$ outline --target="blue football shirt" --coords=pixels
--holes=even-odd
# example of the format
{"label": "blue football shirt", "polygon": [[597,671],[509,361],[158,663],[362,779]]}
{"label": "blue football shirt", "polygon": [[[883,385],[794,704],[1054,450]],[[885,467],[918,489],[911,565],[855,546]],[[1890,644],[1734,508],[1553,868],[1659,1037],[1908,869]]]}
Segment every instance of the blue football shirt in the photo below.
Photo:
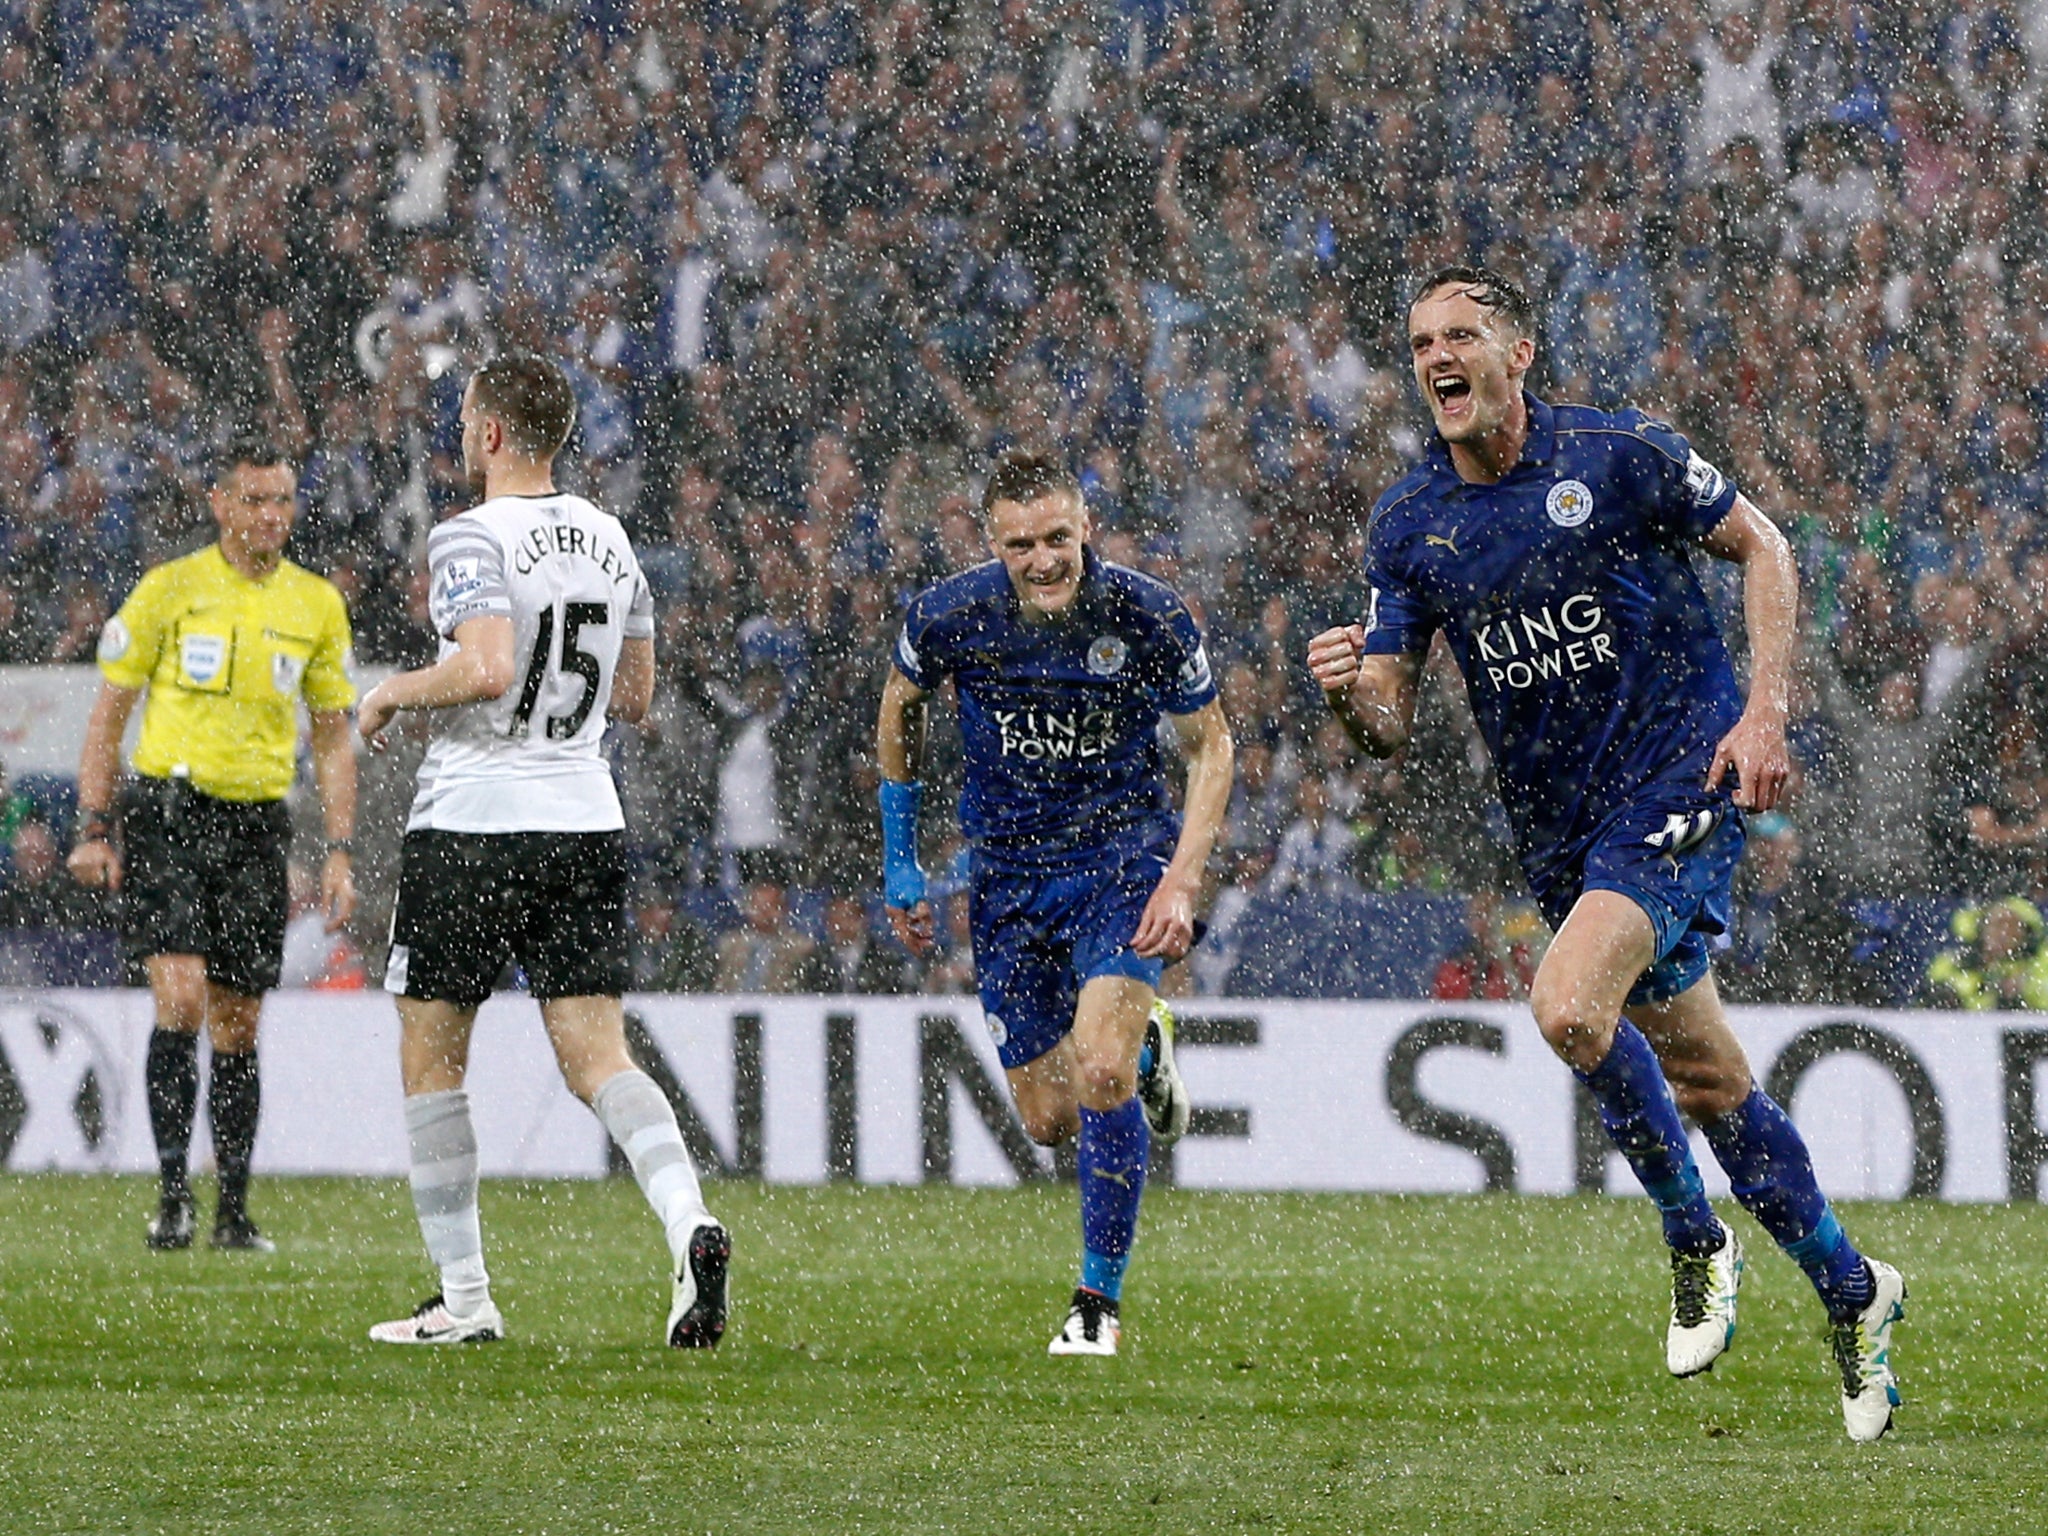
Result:
{"label": "blue football shirt", "polygon": [[1613,812],[1654,792],[1703,802],[1713,748],[1741,715],[1742,698],[1726,646],[1690,559],[1693,548],[1733,507],[1737,492],[1679,433],[1637,411],[1607,412],[1526,398],[1531,432],[1519,463],[1496,485],[1463,482],[1441,441],[1376,503],[1368,526],[1366,572],[1371,589],[1365,649],[1368,654],[1421,653],[1441,628],[1465,679],[1475,715],[1492,754],[1525,867],[1534,871],[1576,857]]}
{"label": "blue football shirt", "polygon": [[916,686],[929,692],[950,675],[956,682],[966,772],[961,814],[963,831],[982,856],[1007,867],[1055,870],[1089,867],[1131,836],[1175,827],[1158,733],[1162,714],[1194,714],[1217,696],[1202,637],[1185,604],[1168,586],[1145,574],[1100,560],[1085,548],[1083,581],[1068,611],[1052,622],[1026,622],[1003,564],[994,560],[936,583],[911,599],[893,662]]}

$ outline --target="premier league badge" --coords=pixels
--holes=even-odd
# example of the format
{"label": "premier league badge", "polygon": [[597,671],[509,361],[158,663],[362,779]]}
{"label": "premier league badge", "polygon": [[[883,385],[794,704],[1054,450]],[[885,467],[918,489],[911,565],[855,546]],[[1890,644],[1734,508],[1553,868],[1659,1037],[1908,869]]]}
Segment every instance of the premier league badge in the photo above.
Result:
{"label": "premier league badge", "polygon": [[1116,676],[1125,666],[1128,648],[1124,640],[1115,636],[1101,636],[1092,642],[1086,655],[1086,667],[1091,674],[1102,677]]}
{"label": "premier league badge", "polygon": [[1593,496],[1588,486],[1578,479],[1567,479],[1558,482],[1551,488],[1546,499],[1546,509],[1549,519],[1558,527],[1573,528],[1582,525],[1590,518],[1593,510]]}

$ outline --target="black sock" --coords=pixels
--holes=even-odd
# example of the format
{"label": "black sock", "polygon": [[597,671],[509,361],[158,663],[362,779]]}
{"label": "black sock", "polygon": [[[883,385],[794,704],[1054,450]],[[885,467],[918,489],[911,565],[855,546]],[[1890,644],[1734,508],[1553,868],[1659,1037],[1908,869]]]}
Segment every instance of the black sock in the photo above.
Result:
{"label": "black sock", "polygon": [[212,1056],[208,1103],[219,1182],[218,1220],[245,1216],[251,1157],[260,1106],[260,1088],[256,1050],[240,1053],[215,1052]]}
{"label": "black sock", "polygon": [[148,1111],[158,1156],[163,1191],[167,1197],[188,1193],[188,1148],[198,1098],[197,1035],[158,1028],[151,1033],[146,1059],[146,1084]]}

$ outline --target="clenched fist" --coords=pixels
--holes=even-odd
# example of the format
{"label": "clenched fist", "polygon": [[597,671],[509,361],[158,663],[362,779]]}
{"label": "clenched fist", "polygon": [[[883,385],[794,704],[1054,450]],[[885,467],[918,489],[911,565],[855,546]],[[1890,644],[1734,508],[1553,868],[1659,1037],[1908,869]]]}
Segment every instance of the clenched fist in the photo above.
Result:
{"label": "clenched fist", "polygon": [[1325,630],[1311,640],[1307,653],[1307,663],[1318,684],[1326,694],[1346,693],[1358,679],[1365,638],[1365,629],[1359,623]]}

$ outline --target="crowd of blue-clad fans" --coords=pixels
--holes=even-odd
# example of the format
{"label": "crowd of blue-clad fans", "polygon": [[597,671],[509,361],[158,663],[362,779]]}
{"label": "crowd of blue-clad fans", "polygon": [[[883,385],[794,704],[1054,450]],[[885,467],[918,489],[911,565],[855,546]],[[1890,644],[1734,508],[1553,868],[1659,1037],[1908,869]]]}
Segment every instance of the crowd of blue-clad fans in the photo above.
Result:
{"label": "crowd of blue-clad fans", "polygon": [[[972,985],[959,941],[923,968],[878,937],[872,724],[882,664],[906,593],[985,554],[970,498],[990,455],[1019,442],[1062,451],[1082,477],[1104,555],[1153,570],[1198,601],[1242,756],[1198,990],[1517,996],[1543,939],[1519,895],[1462,697],[1437,665],[1417,746],[1392,768],[1352,760],[1300,664],[1306,636],[1359,613],[1363,511],[1423,442],[1401,343],[1406,274],[1473,258],[1519,274],[1545,303],[1541,393],[1665,415],[1792,535],[1803,570],[1805,639],[1790,809],[1755,824],[1724,989],[1743,998],[2029,1006],[2048,877],[2048,543],[2048,226],[2044,24],[2006,0],[1805,0],[1638,7],[1607,0],[1006,0],[486,0],[346,6],[338,0],[0,0],[0,662],[80,662],[141,568],[204,539],[207,452],[230,426],[261,424],[305,466],[295,557],[342,585],[366,666],[422,658],[424,531],[465,498],[454,427],[461,377],[489,349],[535,347],[567,363],[581,399],[573,481],[627,520],[659,596],[662,687],[651,719],[615,738],[637,854],[643,985],[692,988],[908,990]],[[7,801],[6,968],[15,979],[118,973],[102,909],[63,879],[66,784],[35,779]],[[362,956],[314,948],[311,979],[374,976],[405,762],[372,773]]]}

